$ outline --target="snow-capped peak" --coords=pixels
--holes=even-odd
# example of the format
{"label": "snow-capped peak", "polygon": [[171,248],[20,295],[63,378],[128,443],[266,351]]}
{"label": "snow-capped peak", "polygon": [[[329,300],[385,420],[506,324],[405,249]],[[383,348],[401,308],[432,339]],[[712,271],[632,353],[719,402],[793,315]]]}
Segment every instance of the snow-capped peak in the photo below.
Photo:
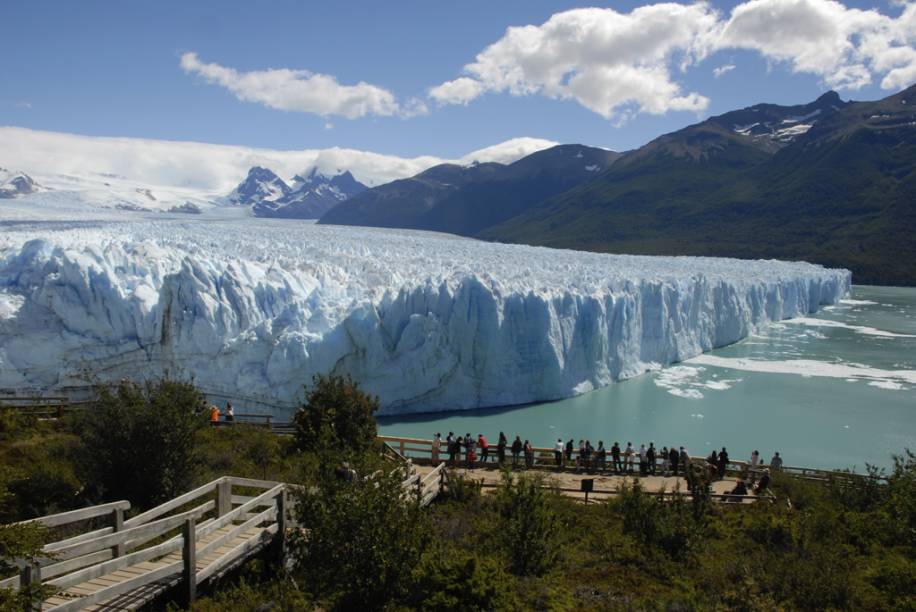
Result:
{"label": "snow-capped peak", "polygon": [[241,205],[253,205],[265,200],[276,200],[290,193],[290,187],[272,171],[266,168],[255,166],[250,169],[246,178],[227,196],[230,202]]}
{"label": "snow-capped peak", "polygon": [[337,174],[329,177],[314,167],[308,171],[295,175],[289,186],[271,170],[261,167],[252,167],[246,178],[228,197],[229,201],[241,205],[250,205],[254,214],[259,216],[299,218],[318,218],[333,206],[366,189],[366,186],[358,182],[348,170],[338,170]]}
{"label": "snow-capped peak", "polygon": [[36,192],[42,189],[30,176],[22,172],[12,172],[0,167],[0,198],[5,198],[7,199]]}

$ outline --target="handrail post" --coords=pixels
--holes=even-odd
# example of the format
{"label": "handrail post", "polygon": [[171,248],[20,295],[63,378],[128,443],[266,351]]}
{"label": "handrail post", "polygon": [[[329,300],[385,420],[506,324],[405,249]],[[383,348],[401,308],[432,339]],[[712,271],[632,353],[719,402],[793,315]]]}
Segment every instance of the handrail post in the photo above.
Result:
{"label": "handrail post", "polygon": [[[116,533],[123,529],[123,519],[124,521],[123,509],[119,508],[115,508],[112,512],[111,520],[113,532]],[[115,558],[123,556],[125,551],[125,542],[120,543],[112,546],[111,550],[113,558]]]}
{"label": "handrail post", "polygon": [[287,510],[288,506],[287,491],[285,486],[277,497],[277,517],[278,533],[277,531],[278,544],[277,548],[278,552],[278,556],[281,566],[285,563],[286,555]]}
{"label": "handrail post", "polygon": [[37,596],[37,590],[41,584],[41,568],[37,563],[29,562],[22,567],[20,574],[20,590],[24,590],[27,594],[24,607],[25,612],[39,612],[41,609],[41,599]]}
{"label": "handrail post", "polygon": [[184,524],[182,536],[183,540],[182,560],[183,562],[183,592],[188,606],[196,600],[196,522],[194,517],[189,517]]}
{"label": "handrail post", "polygon": [[217,518],[221,517],[231,511],[232,507],[231,490],[231,482],[227,479],[221,479],[217,486],[217,499],[216,510]]}

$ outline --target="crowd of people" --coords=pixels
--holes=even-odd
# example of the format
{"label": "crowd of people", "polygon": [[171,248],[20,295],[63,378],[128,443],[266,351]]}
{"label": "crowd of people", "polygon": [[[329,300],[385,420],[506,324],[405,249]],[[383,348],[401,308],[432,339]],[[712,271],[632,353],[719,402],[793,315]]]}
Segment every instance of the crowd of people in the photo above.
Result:
{"label": "crowd of people", "polygon": [[[580,439],[577,446],[571,437],[566,443],[558,438],[553,447],[553,467],[558,470],[572,468],[579,472],[626,474],[645,476],[689,476],[689,468],[695,464],[685,446],[665,446],[660,449],[652,442],[640,445],[638,449],[629,441],[624,447],[617,441],[608,449],[602,440],[595,446],[588,440]],[[441,433],[436,433],[432,442],[432,461],[437,464],[445,459],[452,466],[464,465],[470,469],[487,464],[491,457],[489,440],[482,434],[473,437],[469,432],[462,436],[450,431],[444,440]],[[532,469],[536,463],[535,448],[528,439],[522,440],[517,434],[511,444],[504,432],[499,432],[494,463]],[[748,472],[752,487],[756,483],[757,488],[765,489],[769,483],[769,471],[782,469],[782,459],[779,452],[775,452],[768,467],[763,464],[758,450],[753,450],[748,463]],[[719,451],[714,450],[705,460],[710,480],[723,479],[730,460],[726,446]],[[736,489],[744,488],[744,493],[732,492],[736,495],[747,494],[747,483],[741,478]]]}

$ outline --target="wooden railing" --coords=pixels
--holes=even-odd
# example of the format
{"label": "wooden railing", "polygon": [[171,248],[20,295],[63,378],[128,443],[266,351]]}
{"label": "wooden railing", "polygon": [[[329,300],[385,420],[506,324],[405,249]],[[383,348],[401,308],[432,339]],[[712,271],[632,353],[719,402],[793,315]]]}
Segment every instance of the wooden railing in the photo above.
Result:
{"label": "wooden railing", "polygon": [[[162,581],[168,583],[160,591],[180,583],[185,600],[194,601],[198,585],[240,562],[278,536],[281,548],[286,531],[287,487],[281,483],[231,477],[222,477],[127,520],[122,519],[131,506],[126,500],[43,517],[27,521],[53,528],[109,517],[110,526],[46,544],[42,550],[46,557],[33,564],[23,564],[20,576],[0,582],[0,588],[12,588],[39,583],[57,589],[61,596],[47,601],[43,609],[61,611],[78,610]],[[66,590],[129,567],[134,575],[88,594],[73,595]],[[196,560],[205,558],[255,527],[260,528],[261,538],[245,540],[199,569]],[[265,491],[254,497],[232,495],[233,486]],[[156,559],[168,561],[166,565],[139,572],[138,565]]]}
{"label": "wooden railing", "polygon": [[[433,443],[432,439],[378,435],[377,439],[386,444],[403,456],[419,463],[433,463]],[[780,471],[785,474],[805,479],[826,481],[831,479],[842,480],[869,478],[869,476],[852,472],[787,466],[783,466]],[[762,464],[753,469],[747,461],[730,460],[726,467],[726,474],[744,477],[760,476],[768,466]],[[533,468],[556,470],[555,456],[553,448],[533,447]],[[578,469],[593,471],[597,468],[594,456],[587,466],[580,466],[578,448],[573,450],[571,461],[567,461],[564,451],[564,469],[571,470]],[[448,462],[449,456],[445,440],[442,440],[436,462]],[[494,466],[497,459],[497,445],[491,442],[489,449],[489,464]],[[603,471],[613,472],[613,467],[609,448]],[[639,458],[638,453],[632,458],[631,469],[639,475]],[[691,464],[699,464],[706,465],[706,457],[690,456]],[[515,463],[508,447],[506,453],[506,463],[511,466]],[[488,464],[481,461],[481,452],[478,447],[476,467],[481,467]],[[656,473],[661,475],[662,457],[657,457],[656,462]],[[466,454],[462,448],[460,465],[466,465]],[[518,467],[525,467],[524,454],[518,458]],[[626,468],[627,460],[621,453],[621,461]],[[877,477],[877,480],[884,481],[885,477]]]}

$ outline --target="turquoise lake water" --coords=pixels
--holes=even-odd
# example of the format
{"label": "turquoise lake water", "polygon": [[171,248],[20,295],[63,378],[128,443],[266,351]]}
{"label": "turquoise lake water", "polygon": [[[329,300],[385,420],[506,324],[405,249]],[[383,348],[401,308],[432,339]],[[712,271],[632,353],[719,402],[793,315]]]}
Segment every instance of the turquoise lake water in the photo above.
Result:
{"label": "turquoise lake water", "polygon": [[512,439],[516,433],[540,446],[550,446],[557,438],[626,443],[654,442],[658,446],[683,445],[696,456],[725,445],[734,459],[746,459],[755,448],[768,461],[774,451],[780,451],[787,465],[863,469],[866,463],[887,467],[905,447],[916,451],[916,289],[856,286],[847,300],[804,319],[779,323],[737,344],[718,349],[700,357],[570,399],[518,407],[381,418],[380,434],[430,438],[435,432],[484,433],[494,440],[501,429]]}

